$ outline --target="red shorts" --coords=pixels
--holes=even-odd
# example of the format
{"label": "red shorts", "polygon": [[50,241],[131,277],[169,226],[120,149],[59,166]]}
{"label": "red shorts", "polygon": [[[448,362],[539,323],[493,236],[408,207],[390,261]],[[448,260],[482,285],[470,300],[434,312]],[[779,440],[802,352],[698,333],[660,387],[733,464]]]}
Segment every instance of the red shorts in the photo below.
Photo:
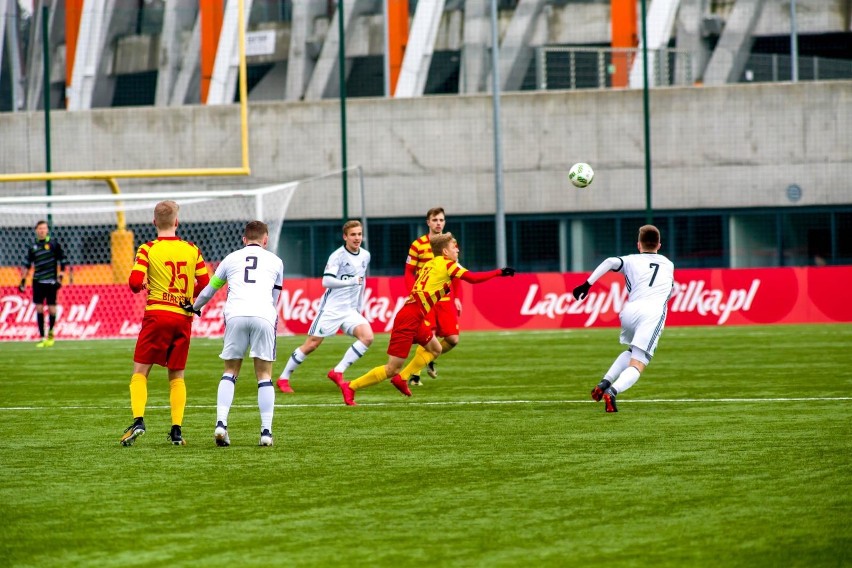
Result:
{"label": "red shorts", "polygon": [[134,362],[142,364],[156,364],[172,370],[181,370],[185,369],[189,349],[192,319],[183,315],[160,310],[147,310],[144,315],[134,354]]}
{"label": "red shorts", "polygon": [[426,316],[426,325],[433,328],[435,335],[440,338],[459,334],[458,313],[455,305],[455,301],[452,298],[448,301],[439,301]]}
{"label": "red shorts", "polygon": [[425,324],[423,313],[415,303],[405,304],[395,317],[387,351],[388,355],[404,359],[408,358],[411,347],[414,343],[424,345],[432,339],[433,335],[432,329]]}

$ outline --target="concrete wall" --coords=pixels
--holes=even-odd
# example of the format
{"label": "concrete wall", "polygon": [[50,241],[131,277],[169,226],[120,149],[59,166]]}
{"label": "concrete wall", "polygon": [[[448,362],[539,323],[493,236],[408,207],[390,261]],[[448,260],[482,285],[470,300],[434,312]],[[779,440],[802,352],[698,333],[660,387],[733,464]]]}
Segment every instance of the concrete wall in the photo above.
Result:
{"label": "concrete wall", "polygon": [[[651,138],[653,173],[653,204],[656,209],[794,207],[852,203],[852,85],[848,82],[764,84],[654,90],[651,94]],[[641,90],[511,93],[501,97],[505,199],[508,214],[643,210],[645,205],[644,143]],[[418,216],[439,203],[455,215],[490,214],[494,211],[492,103],[489,95],[391,100],[354,98],[347,101],[349,166],[363,165],[369,217]],[[239,166],[238,107],[196,107],[124,109],[53,113],[54,171],[69,170],[228,166]],[[340,108],[336,100],[311,103],[266,102],[250,105],[250,140],[252,175],[250,179],[120,180],[124,191],[165,190],[254,186],[314,177],[340,168]],[[0,114],[0,173],[43,171],[42,113]],[[339,175],[303,184],[289,209],[291,219],[338,218],[341,212]],[[574,189],[567,180],[568,168],[576,161],[588,161],[596,170],[595,182],[585,190]],[[43,193],[44,183],[0,184],[0,195]],[[108,190],[100,183],[55,182],[54,193]],[[357,177],[349,176],[350,215],[360,214]],[[794,182],[803,188],[801,200],[792,204],[785,190]]]}

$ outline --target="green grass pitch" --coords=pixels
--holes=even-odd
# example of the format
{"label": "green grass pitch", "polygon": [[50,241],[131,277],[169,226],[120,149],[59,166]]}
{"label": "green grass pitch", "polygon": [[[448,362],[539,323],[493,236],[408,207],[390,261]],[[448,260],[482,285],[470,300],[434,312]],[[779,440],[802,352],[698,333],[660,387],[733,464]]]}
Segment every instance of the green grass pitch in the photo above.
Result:
{"label": "green grass pitch", "polygon": [[[194,567],[279,566],[852,566],[852,324],[809,326],[668,328],[654,360],[635,387],[619,397],[619,414],[608,414],[588,394],[619,351],[616,329],[513,333],[463,333],[460,347],[438,362],[439,374],[405,400],[387,382],[357,393],[358,408],[344,407],[338,389],[324,376],[350,342],[341,336],[329,340],[304,363],[292,380],[295,395],[277,393],[273,448],[260,448],[255,384],[248,363],[237,386],[230,424],[232,447],[216,448],[213,438],[221,340],[194,340],[187,373],[189,399],[184,425],[186,448],[168,445],[168,392],[165,371],[156,367],[150,376],[146,434],[132,448],[119,447],[118,438],[131,420],[128,389],[133,341],[60,342],[43,351],[28,343],[0,343],[3,373],[0,382],[0,566]],[[349,379],[386,360],[387,335],[379,335],[368,355],[347,372]],[[275,374],[303,337],[280,337]]]}

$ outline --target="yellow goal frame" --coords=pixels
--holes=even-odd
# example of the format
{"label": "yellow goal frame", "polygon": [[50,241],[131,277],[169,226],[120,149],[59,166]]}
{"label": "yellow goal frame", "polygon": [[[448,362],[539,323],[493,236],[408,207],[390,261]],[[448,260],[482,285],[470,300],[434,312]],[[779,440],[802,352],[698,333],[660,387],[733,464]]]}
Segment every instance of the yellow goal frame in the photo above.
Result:
{"label": "yellow goal frame", "polygon": [[119,193],[118,183],[114,180],[121,178],[146,178],[232,176],[247,176],[251,174],[249,158],[246,55],[245,50],[245,0],[238,0],[238,34],[239,70],[238,85],[240,106],[241,166],[228,168],[193,168],[169,169],[80,171],[0,174],[0,182],[50,181],[59,180],[102,180],[108,183],[113,193]]}

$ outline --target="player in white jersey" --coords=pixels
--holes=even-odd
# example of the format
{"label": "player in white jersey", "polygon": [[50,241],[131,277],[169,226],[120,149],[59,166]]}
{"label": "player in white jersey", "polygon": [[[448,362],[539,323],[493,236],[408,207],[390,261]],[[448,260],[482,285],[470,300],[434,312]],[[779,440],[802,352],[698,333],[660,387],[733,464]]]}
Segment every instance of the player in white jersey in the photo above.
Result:
{"label": "player in white jersey", "polygon": [[318,313],[309,329],[307,340],[292,353],[277,382],[279,389],[286,393],[294,392],[289,382],[294,371],[322,342],[324,338],[334,335],[341,329],[345,334],[355,337],[356,341],[349,347],[340,361],[326,376],[338,385],[344,381],[343,374],[347,368],[365,354],[374,339],[372,328],[362,313],[366,274],[371,258],[370,252],[361,247],[363,239],[363,228],[358,220],[349,220],[343,226],[343,245],[331,254],[323,272],[322,284],[326,289],[323,295]]}
{"label": "player in white jersey", "polygon": [[217,268],[210,282],[198,296],[192,308],[197,313],[227,282],[228,290],[224,313],[225,324],[224,345],[220,358],[224,359],[224,372],[219,384],[217,398],[217,422],[214,435],[217,446],[229,446],[228,415],[233,401],[235,386],[245,352],[250,348],[249,355],[254,361],[254,369],[258,384],[258,404],[261,420],[260,447],[273,445],[272,426],[275,394],[272,382],[272,366],[276,356],[277,302],[283,285],[283,262],[277,255],[267,250],[268,238],[268,226],[260,221],[251,221],[245,227],[243,239],[245,247],[226,256]]}
{"label": "player in white jersey", "polygon": [[600,382],[592,391],[592,398],[596,401],[605,400],[606,412],[617,412],[616,396],[634,385],[652,357],[664,327],[667,311],[667,303],[672,293],[674,281],[674,267],[672,261],[657,252],[661,246],[660,231],[651,224],[640,227],[637,246],[640,253],[606,259],[593,271],[588,280],[573,290],[574,299],[581,300],[586,297],[592,285],[608,271],[623,272],[629,297],[620,314],[621,326],[620,343],[627,345],[628,350],[620,354]]}

